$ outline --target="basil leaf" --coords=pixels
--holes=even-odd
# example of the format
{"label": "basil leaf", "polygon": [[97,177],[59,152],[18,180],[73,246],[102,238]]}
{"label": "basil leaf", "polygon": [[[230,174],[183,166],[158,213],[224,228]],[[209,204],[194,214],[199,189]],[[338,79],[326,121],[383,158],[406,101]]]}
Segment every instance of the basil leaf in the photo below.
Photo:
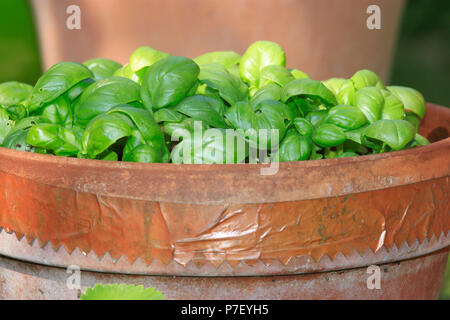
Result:
{"label": "basil leaf", "polygon": [[95,82],[93,79],[89,78],[81,81],[70,89],[68,90],[67,95],[67,96],[71,102],[75,101],[91,84]]}
{"label": "basil leaf", "polygon": [[213,127],[220,128],[226,128],[227,126],[223,119],[225,110],[225,105],[220,101],[216,99],[205,96],[195,95],[190,97],[184,98],[180,103],[170,109],[177,111],[195,120],[200,120]]}
{"label": "basil leaf", "polygon": [[279,141],[272,141],[272,137],[277,130],[279,139],[285,136],[286,130],[285,120],[286,118],[286,111],[282,110],[287,106],[281,103],[277,105],[271,104],[263,104],[257,112],[253,110],[249,103],[243,102],[238,102],[237,104],[227,110],[225,114],[226,119],[229,121],[233,128],[240,129],[245,132],[246,138],[250,140],[251,146],[263,149],[268,149],[271,147],[278,145]]}
{"label": "basil leaf", "polygon": [[15,150],[30,152],[34,152],[36,150],[31,145],[27,144],[26,140],[28,132],[29,128],[22,130],[10,130],[9,134],[4,138],[3,143],[3,147]]}
{"label": "basil leaf", "polygon": [[123,77],[131,80],[139,84],[141,84],[146,71],[148,70],[148,68],[144,68],[142,69],[138,72],[133,72],[130,65],[129,64],[125,64],[125,65],[118,69],[113,73],[113,77]]}
{"label": "basil leaf", "polygon": [[356,90],[359,90],[366,87],[373,87],[384,88],[384,86],[381,80],[377,74],[370,70],[360,70],[355,73],[351,78],[351,80],[353,83]]}
{"label": "basil leaf", "polygon": [[200,128],[203,130],[209,129],[206,123],[199,121],[197,121],[191,118],[184,118],[184,119],[178,122],[164,122],[163,127],[163,132],[172,137],[173,136],[175,131],[177,130],[180,132],[189,132],[193,133],[194,131],[194,122],[200,122]]}
{"label": "basil leaf", "polygon": [[332,147],[337,146],[341,144],[346,140],[346,136],[343,130],[335,125],[327,123],[324,123],[317,128],[312,136],[313,142],[322,147]]}
{"label": "basil leaf", "polygon": [[146,74],[142,83],[141,96],[145,106],[148,110],[157,109],[177,104],[186,96],[194,85],[197,85],[197,78],[200,70],[196,63],[188,58],[175,56],[170,56],[156,62],[150,66]]}
{"label": "basil leaf", "polygon": [[214,52],[211,52],[201,55],[193,60],[199,65],[203,65],[215,63],[223,66],[228,69],[239,64],[241,57],[240,55],[233,51],[218,51]]}
{"label": "basil leaf", "polygon": [[155,121],[159,123],[162,122],[179,122],[185,118],[185,117],[176,111],[173,110],[169,108],[164,108],[156,111],[153,116],[154,116]]}
{"label": "basil leaf", "polygon": [[417,133],[420,123],[420,118],[413,113],[408,111],[409,112],[406,112],[405,120],[409,122],[415,127]]}
{"label": "basil leaf", "polygon": [[297,134],[293,134],[288,136],[281,142],[280,147],[278,152],[279,162],[290,161],[298,161],[307,160],[310,158],[312,150],[312,142],[310,137],[302,136]]}
{"label": "basil leaf", "polygon": [[217,91],[222,99],[223,98],[228,104],[233,105],[239,101],[247,100],[248,90],[246,85],[238,78],[228,72],[222,65],[216,64],[210,64],[206,65],[202,65],[200,69],[199,80],[203,83]]}
{"label": "basil leaf", "polygon": [[414,141],[416,146],[424,146],[430,144],[430,141],[428,139],[417,133],[415,135]]}
{"label": "basil leaf", "polygon": [[390,86],[386,88],[403,103],[404,109],[415,113],[418,117],[422,119],[425,115],[425,111],[426,107],[425,104],[425,100],[421,93],[414,89],[406,87],[398,86]]}
{"label": "basil leaf", "polygon": [[399,119],[404,119],[405,117],[405,113],[403,104],[400,99],[399,99],[394,95],[388,91],[383,89],[382,91],[384,98],[384,103],[382,111],[381,119],[392,119],[390,120]]}
{"label": "basil leaf", "polygon": [[131,71],[135,73],[144,68],[152,65],[156,62],[169,56],[171,56],[168,53],[162,52],[147,46],[142,46],[135,50],[130,57],[130,61],[129,64]]}
{"label": "basil leaf", "polygon": [[109,59],[103,58],[96,58],[84,62],[83,64],[92,72],[93,78],[97,81],[102,80],[106,78],[112,77],[115,72],[123,66],[115,61]]}
{"label": "basil leaf", "polygon": [[329,110],[326,122],[334,124],[346,130],[351,130],[356,129],[364,125],[368,122],[364,114],[357,108],[352,106],[344,105],[340,105],[333,107]]}
{"label": "basil leaf", "polygon": [[48,123],[59,124],[65,126],[72,126],[73,118],[73,114],[70,102],[68,98],[64,94],[53,101],[45,105],[40,116],[40,122],[44,122]]}
{"label": "basil leaf", "polygon": [[368,126],[363,135],[362,140],[363,144],[371,148],[374,148],[379,151],[384,151],[382,145],[380,149],[379,147],[381,143],[389,146],[393,150],[399,150],[405,147],[415,136],[415,127],[405,120],[379,120]]}
{"label": "basil leaf", "polygon": [[8,134],[11,129],[14,125],[14,121],[10,119],[9,113],[4,109],[0,107],[0,145],[2,144],[4,139]]}
{"label": "basil leaf", "polygon": [[368,126],[363,126],[357,129],[346,131],[345,134],[347,139],[355,142],[359,144],[362,144],[362,137],[365,131]]}
{"label": "basil leaf", "polygon": [[304,72],[297,69],[289,69],[290,72],[295,79],[299,79],[310,78],[309,75]]}
{"label": "basil leaf", "polygon": [[286,57],[282,48],[276,43],[268,41],[258,41],[251,44],[241,59],[239,70],[241,79],[245,82],[252,88],[258,88],[260,87],[259,83],[261,74],[263,68],[272,65],[277,65],[285,67],[286,63]]}
{"label": "basil leaf", "polygon": [[65,128],[56,124],[45,124],[41,123],[30,128],[28,132],[26,142],[35,147],[53,151],[56,155],[65,156],[72,156],[77,154],[81,149],[81,145],[80,140],[81,136],[71,129]]}
{"label": "basil leaf", "polygon": [[279,101],[281,98],[281,87],[275,84],[268,84],[259,89],[253,96],[250,101],[251,104],[254,109],[263,101],[266,100],[272,100]]}
{"label": "basil leaf", "polygon": [[322,82],[335,96],[338,104],[349,105],[353,105],[354,94],[356,90],[352,81],[347,79],[337,78],[332,78]]}
{"label": "basil leaf", "polygon": [[382,111],[384,103],[384,98],[381,89],[374,87],[365,87],[355,93],[354,102],[355,106],[359,108],[365,116],[370,123],[374,123],[376,121],[381,119]]}
{"label": "basil leaf", "polygon": [[290,82],[282,88],[281,99],[284,102],[286,102],[293,97],[299,97],[303,98],[306,97],[318,100],[328,106],[336,104],[336,100],[332,92],[324,85],[319,81],[314,80],[310,79],[298,79]]}
{"label": "basil leaf", "polygon": [[0,84],[0,104],[6,107],[11,105],[15,105],[23,103],[30,95],[32,91],[33,87],[27,84],[14,81],[5,82]]}
{"label": "basil leaf", "polygon": [[328,115],[328,111],[324,110],[316,110],[308,113],[305,118],[308,121],[316,128],[322,124],[323,123],[324,123]]}
{"label": "basil leaf", "polygon": [[[5,109],[9,115],[10,119],[16,121],[26,117],[28,115],[26,107],[25,107],[22,105],[11,105],[5,108]],[[1,105],[0,107],[1,109]]]}
{"label": "basil leaf", "polygon": [[82,140],[83,153],[87,154],[89,157],[94,158],[103,152],[120,139],[131,135],[134,125],[130,119],[126,115],[115,113],[111,114],[102,114],[93,119],[86,128]]}
{"label": "basil leaf", "polygon": [[174,147],[171,153],[171,158],[173,163],[196,164],[213,164],[236,163],[242,163],[247,156],[247,144],[241,136],[232,130],[214,129],[209,129],[201,135],[190,135],[184,139]]}
{"label": "basil leaf", "polygon": [[98,115],[106,112],[118,105],[125,104],[139,100],[139,93],[140,89],[138,84],[126,78],[118,77],[112,77],[94,83],[85,90],[80,97],[79,103],[75,107],[75,123],[83,128],[94,118]]}
{"label": "basil leaf", "polygon": [[279,65],[271,65],[263,68],[261,72],[259,84],[259,88],[263,87],[269,84],[278,84],[281,88],[296,78],[284,67]]}
{"label": "basil leaf", "polygon": [[123,114],[129,117],[132,121],[140,133],[145,144],[149,147],[155,150],[156,154],[159,154],[159,158],[157,162],[161,161],[163,153],[165,152],[165,144],[163,132],[162,132],[160,127],[153,118],[151,113],[145,109],[141,109],[126,105],[122,105],[114,108],[109,111],[108,110],[108,114]]}
{"label": "basil leaf", "polygon": [[336,157],[339,158],[354,157],[358,156],[360,155],[354,152],[345,152],[341,154]]}
{"label": "basil leaf", "polygon": [[71,62],[62,62],[52,66],[52,67],[39,78],[30,96],[27,104],[29,112],[31,113],[40,109],[45,104],[57,98],[82,80],[93,77],[93,75],[88,68],[79,63]]}
{"label": "basil leaf", "polygon": [[143,162],[147,163],[164,162],[169,162],[169,153],[166,147],[164,146],[160,149],[145,143],[145,140],[139,130],[133,130],[132,134],[129,138],[123,150],[123,156],[122,160],[130,162]]}
{"label": "basil leaf", "polygon": [[295,128],[300,135],[305,136],[309,136],[311,137],[314,131],[314,127],[307,119],[303,118],[295,118],[293,122]]}

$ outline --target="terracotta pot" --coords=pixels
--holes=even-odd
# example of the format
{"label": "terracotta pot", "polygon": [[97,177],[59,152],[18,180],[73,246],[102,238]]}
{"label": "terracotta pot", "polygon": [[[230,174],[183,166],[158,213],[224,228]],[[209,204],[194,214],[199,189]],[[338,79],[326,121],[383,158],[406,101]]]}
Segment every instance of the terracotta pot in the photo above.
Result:
{"label": "terracotta pot", "polygon": [[[450,160],[450,109],[429,104],[419,132],[434,142],[427,146],[409,150],[353,158],[281,163],[277,175],[261,175],[262,165],[187,165],[110,162],[40,155],[0,148],[0,226],[4,229],[0,236],[0,278],[0,297],[13,298],[76,298],[76,293],[66,288],[63,269],[54,268],[79,265],[86,277],[83,287],[99,281],[143,283],[161,288],[168,298],[234,298],[238,299],[285,298],[437,298],[450,244],[449,186]],[[367,290],[367,266],[375,264],[394,272],[385,272],[381,290]],[[36,288],[48,288],[42,296]],[[31,292],[23,292],[22,288],[30,288]]]}
{"label": "terracotta pot", "polygon": [[[380,74],[384,81],[388,79],[391,59],[404,0],[243,0],[169,0],[98,0],[94,1],[82,0],[33,0],[45,69],[60,61],[80,61],[99,56],[114,59],[125,64],[130,54],[139,46],[148,45],[176,55],[182,55],[193,58],[208,51],[225,50],[234,50],[241,53],[255,40],[272,40],[280,43],[286,51],[289,66],[303,70],[315,79],[325,79],[331,77],[349,77],[358,69],[369,68]],[[73,4],[79,5],[81,10],[81,30],[68,30],[65,23],[69,16],[66,12],[67,7]],[[381,30],[368,30],[366,22],[370,15],[366,12],[368,7],[375,4],[381,8]]]}

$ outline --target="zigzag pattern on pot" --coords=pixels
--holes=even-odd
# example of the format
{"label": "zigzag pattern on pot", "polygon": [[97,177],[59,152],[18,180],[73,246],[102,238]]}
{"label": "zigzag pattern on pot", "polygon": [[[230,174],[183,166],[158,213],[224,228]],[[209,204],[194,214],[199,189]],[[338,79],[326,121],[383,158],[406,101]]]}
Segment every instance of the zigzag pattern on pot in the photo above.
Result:
{"label": "zigzag pattern on pot", "polygon": [[122,256],[118,259],[113,259],[108,252],[98,258],[94,251],[85,252],[77,248],[69,252],[65,246],[54,247],[50,241],[41,246],[37,239],[30,241],[24,240],[25,236],[18,236],[14,231],[7,231],[0,227],[0,254],[21,260],[59,267],[66,267],[70,265],[77,265],[84,270],[125,273],[191,276],[197,275],[208,276],[255,275],[294,274],[362,267],[375,264],[382,264],[412,258],[430,253],[450,245],[450,230],[446,235],[443,231],[439,237],[433,235],[430,240],[426,238],[421,242],[416,238],[410,245],[406,240],[399,248],[395,243],[389,251],[384,246],[375,252],[369,247],[362,251],[354,250],[347,254],[340,252],[332,259],[325,253],[318,261],[308,255],[293,257],[285,264],[278,260],[269,261],[265,260],[252,261],[249,265],[245,260],[233,267],[226,261],[218,265],[208,262],[200,264],[190,260],[186,265],[182,265],[173,260],[167,266],[156,259],[149,263],[140,258],[130,262],[126,256]]}

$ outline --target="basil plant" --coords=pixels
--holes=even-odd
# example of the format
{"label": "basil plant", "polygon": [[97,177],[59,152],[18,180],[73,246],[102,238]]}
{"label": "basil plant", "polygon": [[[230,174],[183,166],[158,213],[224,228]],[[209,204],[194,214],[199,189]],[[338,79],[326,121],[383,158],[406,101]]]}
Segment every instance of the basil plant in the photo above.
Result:
{"label": "basil plant", "polygon": [[369,70],[359,70],[350,79],[334,78],[323,81],[313,80],[304,71],[286,68],[286,55],[279,44],[268,41],[256,41],[241,55],[232,51],[221,51],[206,53],[194,59],[173,55],[145,46],[134,51],[125,65],[105,58],[92,59],[83,63],[63,62],[54,65],[42,75],[34,86],[13,81],[0,84],[0,146],[18,150],[62,156],[113,161],[193,163],[253,163],[270,161],[295,161],[347,157],[400,150],[428,144],[427,139],[418,134],[418,126],[425,113],[425,100],[419,92],[411,88],[396,86],[385,86],[377,74]]}

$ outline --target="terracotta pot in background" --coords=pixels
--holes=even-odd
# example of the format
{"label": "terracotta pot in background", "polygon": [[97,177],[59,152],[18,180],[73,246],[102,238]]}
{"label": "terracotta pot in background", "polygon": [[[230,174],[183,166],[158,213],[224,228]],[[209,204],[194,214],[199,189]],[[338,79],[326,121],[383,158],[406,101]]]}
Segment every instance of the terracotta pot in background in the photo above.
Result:
{"label": "terracotta pot in background", "polygon": [[[173,54],[187,56],[193,58],[207,51],[232,50],[243,53],[249,44],[257,40],[272,40],[280,43],[286,51],[289,66],[301,69],[317,79],[325,79],[333,76],[348,77],[358,69],[369,68],[380,74],[382,78],[387,79],[399,21],[405,0],[226,0],[127,0],[98,0],[94,1],[80,0],[33,0],[45,69],[62,60],[82,61],[98,56],[110,58],[125,63],[133,50],[140,45],[148,45]],[[81,30],[70,30],[66,29],[67,7],[75,3],[81,7]],[[377,4],[381,9],[381,30],[369,30],[366,25],[368,5]]]}

